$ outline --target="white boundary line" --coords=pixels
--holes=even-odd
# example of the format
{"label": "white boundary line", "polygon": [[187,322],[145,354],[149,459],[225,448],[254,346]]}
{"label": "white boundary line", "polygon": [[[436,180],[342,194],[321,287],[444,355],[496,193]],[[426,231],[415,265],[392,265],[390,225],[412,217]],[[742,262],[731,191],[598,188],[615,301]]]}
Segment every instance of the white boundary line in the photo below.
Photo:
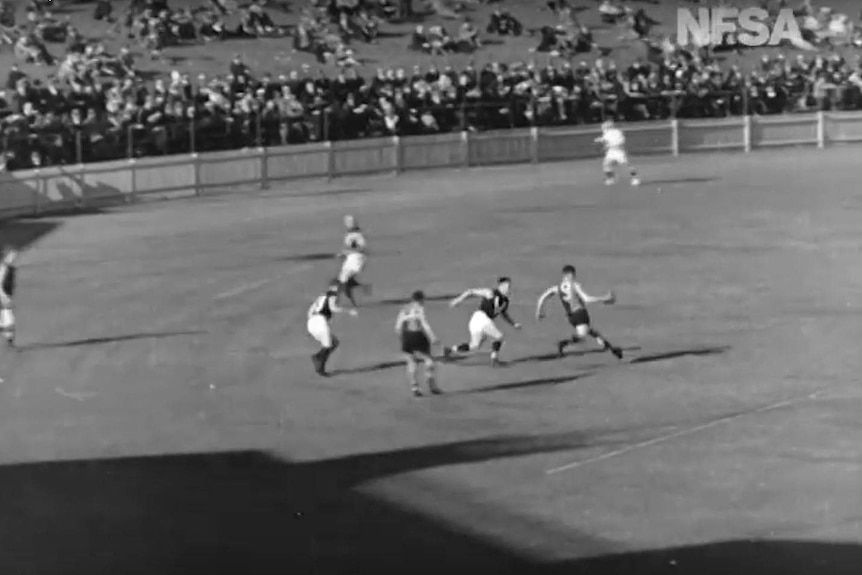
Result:
{"label": "white boundary line", "polygon": [[229,299],[260,288],[267,284],[277,280],[281,280],[294,273],[308,270],[313,266],[307,262],[293,267],[273,277],[245,283],[238,286],[230,290],[219,293],[214,298],[215,301]]}
{"label": "white boundary line", "polygon": [[652,439],[637,443],[587,459],[573,462],[557,467],[546,470],[545,474],[550,475],[580,467],[588,464],[595,463],[613,458],[641,449],[670,441],[677,438],[697,433],[720,425],[729,423],[745,417],[775,410],[792,405],[815,399],[824,392],[821,390],[807,395],[788,399],[749,411],[721,418],[708,423],[666,434]]}
{"label": "white boundary line", "polygon": [[270,278],[247,283],[241,285],[231,290],[223,292],[215,296],[215,300],[229,299],[261,287],[274,280]]}

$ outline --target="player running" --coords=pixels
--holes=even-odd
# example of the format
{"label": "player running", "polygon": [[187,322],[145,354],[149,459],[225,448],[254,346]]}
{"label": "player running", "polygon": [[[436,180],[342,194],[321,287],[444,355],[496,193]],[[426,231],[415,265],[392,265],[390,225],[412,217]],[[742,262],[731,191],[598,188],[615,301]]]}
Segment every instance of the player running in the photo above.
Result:
{"label": "player running", "polygon": [[616,166],[624,166],[628,167],[630,171],[631,185],[636,186],[640,185],[640,180],[638,177],[637,170],[629,163],[628,156],[625,149],[626,139],[624,133],[616,127],[613,121],[609,120],[603,123],[601,127],[603,133],[595,141],[602,144],[605,149],[605,153],[603,163],[603,169],[606,185],[612,185],[616,182],[615,172]]}
{"label": "player running", "polygon": [[325,293],[316,298],[308,311],[307,318],[307,330],[310,336],[321,345],[321,349],[311,356],[317,375],[326,376],[326,363],[339,344],[338,339],[332,334],[330,322],[334,314],[345,312],[352,316],[357,316],[356,310],[345,310],[339,306],[338,299],[340,292],[340,285],[337,280],[333,280]]}
{"label": "player running", "polygon": [[470,337],[469,343],[463,343],[443,350],[447,358],[456,353],[460,354],[475,353],[486,339],[492,339],[492,349],[490,357],[492,366],[500,366],[499,353],[503,344],[503,335],[493,320],[498,316],[502,316],[515,330],[521,330],[521,325],[512,320],[508,312],[511,290],[511,279],[507,277],[500,277],[495,289],[482,288],[467,290],[449,304],[453,309],[470,297],[480,298],[480,308],[474,312],[468,326]]}
{"label": "player running", "polygon": [[2,261],[0,261],[0,332],[10,348],[15,347],[15,333],[16,325],[12,299],[15,293],[17,277],[17,269],[15,263],[18,254],[17,250],[10,248],[6,248],[3,253]]}
{"label": "player running", "polygon": [[431,353],[431,345],[437,343],[437,339],[426,318],[424,305],[426,297],[422,291],[417,291],[412,294],[412,301],[401,309],[397,317],[395,328],[401,339],[401,348],[407,363],[407,374],[413,395],[420,398],[422,394],[417,379],[417,356],[424,364],[426,382],[431,393],[437,395],[443,393],[436,384],[435,371],[435,363]]}
{"label": "player running", "polygon": [[566,348],[571,344],[576,344],[588,336],[593,337],[603,350],[609,351],[620,360],[624,356],[621,349],[613,345],[591,326],[591,321],[586,305],[594,303],[603,303],[611,306],[615,301],[615,297],[612,291],[604,296],[598,297],[587,294],[576,280],[576,271],[574,266],[566,265],[562,271],[563,275],[561,283],[551,287],[542,294],[537,303],[536,317],[540,322],[544,317],[544,304],[548,298],[555,295],[559,296],[570,323],[575,328],[575,334],[571,339],[563,340],[558,343],[558,350],[561,357],[563,356]]}
{"label": "player running", "polygon": [[364,268],[367,257],[367,242],[355,219],[352,215],[346,215],[343,220],[347,230],[344,240],[344,248],[338,255],[344,259],[338,278],[342,290],[354,308],[358,307],[353,294],[355,288],[362,287],[366,294],[370,293],[371,285],[363,284],[359,281],[359,276]]}

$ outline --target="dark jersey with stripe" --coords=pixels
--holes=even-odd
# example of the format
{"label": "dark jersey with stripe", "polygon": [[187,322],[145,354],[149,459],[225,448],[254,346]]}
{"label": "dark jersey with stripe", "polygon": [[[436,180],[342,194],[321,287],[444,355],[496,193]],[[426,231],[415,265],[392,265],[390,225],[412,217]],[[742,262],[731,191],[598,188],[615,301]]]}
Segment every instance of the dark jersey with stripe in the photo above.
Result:
{"label": "dark jersey with stripe", "polygon": [[499,315],[507,312],[509,304],[509,298],[495,289],[491,298],[483,298],[480,304],[480,310],[486,314],[489,318],[494,319]]}
{"label": "dark jersey with stripe", "polygon": [[317,298],[314,302],[309,310],[309,316],[318,315],[322,316],[328,320],[332,318],[333,314],[330,303],[332,298],[338,296],[338,290],[329,290]]}
{"label": "dark jersey with stripe", "polygon": [[17,270],[15,266],[11,265],[9,266],[5,266],[1,284],[0,287],[6,295],[10,297],[13,296],[16,288]]}

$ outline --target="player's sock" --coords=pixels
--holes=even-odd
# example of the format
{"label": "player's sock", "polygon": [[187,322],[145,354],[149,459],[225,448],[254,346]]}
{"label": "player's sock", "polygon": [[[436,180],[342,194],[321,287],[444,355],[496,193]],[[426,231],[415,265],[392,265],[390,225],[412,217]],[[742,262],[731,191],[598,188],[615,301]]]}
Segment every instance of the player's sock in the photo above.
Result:
{"label": "player's sock", "polygon": [[416,366],[415,361],[410,360],[407,364],[407,370],[408,382],[410,385],[411,390],[414,395],[420,395],[420,392],[417,379],[416,372]]}
{"label": "player's sock", "polygon": [[610,185],[614,183],[615,181],[615,175],[613,171],[605,171],[604,173],[605,183],[606,185]]}
{"label": "player's sock", "polygon": [[632,168],[630,172],[631,182],[632,186],[636,186],[640,185],[640,178],[638,177],[638,173],[636,169]]}
{"label": "player's sock", "polygon": [[590,335],[595,338],[596,342],[601,346],[604,351],[610,351],[613,355],[619,359],[622,359],[623,355],[622,349],[614,345],[598,332],[595,330],[591,330]]}
{"label": "player's sock", "polygon": [[427,384],[431,393],[437,395],[442,394],[442,392],[438,386],[436,380],[436,370],[434,364],[426,364],[425,369],[425,376]]}
{"label": "player's sock", "polygon": [[502,347],[503,342],[498,340],[493,342],[491,348],[492,346],[492,351],[490,357],[493,364],[499,361],[499,353]]}

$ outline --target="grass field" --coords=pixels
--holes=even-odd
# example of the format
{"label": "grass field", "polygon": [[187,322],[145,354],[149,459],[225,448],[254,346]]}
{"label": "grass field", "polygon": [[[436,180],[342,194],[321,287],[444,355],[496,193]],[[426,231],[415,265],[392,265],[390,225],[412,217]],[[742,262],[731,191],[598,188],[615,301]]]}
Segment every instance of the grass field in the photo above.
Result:
{"label": "grass field", "polygon": [[[171,47],[166,50],[162,60],[152,61],[138,48],[138,68],[148,77],[166,73],[173,69],[191,73],[226,74],[228,61],[238,53],[257,75],[268,71],[278,75],[298,68],[303,64],[319,67],[312,55],[293,52],[291,38],[253,40],[234,40],[216,43]],[[357,57],[362,61],[361,72],[370,76],[377,67],[404,67],[409,70],[415,65],[464,66],[471,61],[481,65],[492,61],[513,62],[533,61],[542,66],[552,62],[546,54],[537,54],[530,51],[538,45],[538,39],[525,35],[519,38],[491,39],[493,43],[473,55],[454,55],[447,57],[434,57],[407,51],[409,35],[418,22],[384,24],[382,40],[375,46],[357,42],[354,47]],[[600,47],[613,49],[610,58],[624,64],[647,55],[642,44],[623,40],[621,28],[601,24],[596,3],[585,0],[572,4],[586,9],[578,13],[580,20],[595,30],[595,38]],[[530,29],[557,23],[551,11],[540,10],[546,3],[539,0],[505,0],[497,4],[470,6],[466,13],[483,32],[492,10],[506,7]],[[103,41],[112,53],[130,42],[127,38],[107,34],[111,25],[92,20],[93,3],[62,2],[56,11],[59,17],[69,17],[86,37]],[[687,0],[663,0],[657,3],[631,2],[632,6],[644,8],[649,15],[661,23],[653,31],[658,36],[676,34],[676,9],[680,6],[692,9],[698,6]],[[302,0],[275,2],[269,11],[277,24],[290,26],[295,25],[306,2]],[[765,54],[777,54],[777,48],[747,50],[744,54],[727,56],[727,63],[751,67]],[[832,0],[827,3],[813,3],[816,7],[827,5],[856,19],[860,8],[855,0]],[[433,15],[419,19],[424,25],[443,24],[454,34],[461,22],[448,21]],[[11,50],[0,52],[0,70],[10,67],[15,61]],[[21,66],[35,77],[44,77],[55,70],[31,66]],[[114,1],[116,14],[123,14],[129,0]],[[56,56],[63,57],[63,46],[50,45],[49,49]],[[734,3],[739,6],[754,5],[760,2],[741,0]],[[596,53],[583,55],[582,59],[589,62],[600,56]],[[843,50],[852,60],[856,58],[857,51]],[[22,1],[19,11],[19,22],[24,22]],[[170,5],[180,7],[188,3],[176,0]],[[782,48],[783,53],[792,55],[798,52]],[[422,2],[413,0],[418,9]]]}
{"label": "grass field", "polygon": [[[1,238],[31,245],[21,259],[20,352],[3,354],[0,394],[0,572],[13,574],[434,573],[840,574],[858,572],[862,531],[862,435],[859,363],[860,310],[858,149],[652,159],[643,163],[644,186],[604,188],[595,162],[514,167],[294,185],[278,190],[145,205],[99,214],[4,223]],[[503,369],[490,369],[483,357],[441,367],[442,398],[412,399],[407,388],[392,327],[399,301],[419,287],[433,297],[428,317],[449,344],[463,339],[471,307],[450,311],[444,300],[466,288],[487,285],[502,273],[515,278],[513,314],[526,328],[508,335]],[[336,270],[342,216],[350,211],[366,229],[373,254],[366,275],[376,288],[358,317],[334,321],[343,345],[332,358],[333,378],[314,377],[304,328],[306,308]],[[568,332],[555,304],[543,325],[531,321],[535,299],[569,261],[576,264],[588,290],[616,289],[618,305],[593,309],[597,326],[629,350],[624,363],[584,348],[563,359],[552,358],[556,339]]]}

